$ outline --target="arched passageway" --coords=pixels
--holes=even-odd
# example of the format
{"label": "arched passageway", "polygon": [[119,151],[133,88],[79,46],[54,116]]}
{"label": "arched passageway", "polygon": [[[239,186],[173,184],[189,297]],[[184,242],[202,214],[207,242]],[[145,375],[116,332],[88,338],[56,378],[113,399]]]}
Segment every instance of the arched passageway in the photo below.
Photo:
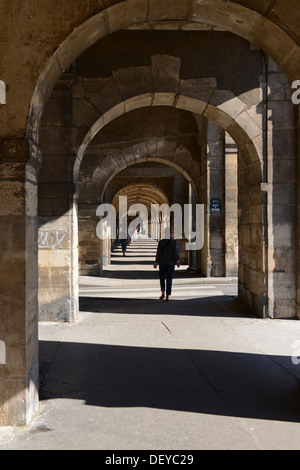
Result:
{"label": "arched passageway", "polygon": [[[194,156],[187,164],[186,157],[172,151],[173,161],[192,182],[196,176],[199,200],[208,206],[209,196],[207,157],[208,126],[213,122],[217,129],[229,135],[237,147],[238,159],[239,273],[240,297],[257,313],[274,317],[294,317],[298,314],[297,257],[297,213],[295,129],[297,125],[289,93],[290,80],[299,78],[299,37],[288,16],[276,5],[269,8],[247,8],[237,2],[221,1],[171,2],[167,10],[156,1],[128,0],[99,12],[85,14],[86,21],[75,21],[67,30],[62,29],[42,53],[43,60],[24,88],[19,118],[14,118],[14,110],[10,108],[3,127],[2,162],[3,187],[1,191],[1,215],[4,229],[1,244],[4,297],[2,338],[6,344],[7,362],[0,370],[4,385],[1,394],[1,424],[25,424],[30,420],[38,406],[38,357],[37,346],[38,294],[37,247],[39,243],[39,266],[40,286],[44,287],[43,306],[45,312],[51,311],[50,319],[74,320],[78,310],[78,259],[77,207],[79,170],[96,136],[111,123],[135,110],[151,107],[166,107],[186,112],[195,118],[199,131],[198,162]],[[219,84],[217,63],[214,76],[189,67],[201,52],[197,47],[180,58],[180,49],[149,50],[147,63],[137,62],[137,55],[125,71],[121,63],[108,77],[82,76],[76,82],[76,60],[103,38],[118,42],[117,32],[124,31],[137,41],[138,33],[152,28],[159,35],[161,29],[173,30],[184,38],[184,31],[213,35],[220,43],[225,36],[241,53],[236,83],[245,85],[238,92]],[[115,174],[122,158],[128,168],[142,148],[128,146],[108,161],[114,163],[111,177]],[[18,300],[13,299],[14,286],[11,279],[19,279],[20,293]],[[8,101],[21,75],[13,72]],[[147,147],[146,157],[153,155],[149,138],[141,141],[142,147]],[[257,87],[246,88],[250,75],[255,78]],[[156,158],[164,158],[156,152],[158,139],[154,139]],[[39,193],[39,234],[38,229],[38,189]],[[45,58],[49,56],[55,50],[45,66]],[[243,80],[240,72],[245,66]],[[5,72],[9,75],[9,63]]]}
{"label": "arched passageway", "polygon": [[[111,149],[106,153],[102,151],[99,169],[92,171],[93,180],[86,176],[88,186],[93,185],[93,193],[103,194],[108,180],[122,169],[146,158],[154,158],[158,161],[168,161],[169,165],[179,169],[181,173],[193,185],[196,202],[205,204],[208,209],[212,196],[211,189],[206,182],[210,171],[203,168],[201,175],[200,165],[206,165],[206,158],[207,144],[211,144],[215,140],[212,121],[219,128],[223,130],[223,136],[218,139],[222,142],[219,155],[219,177],[222,182],[223,152],[225,132],[236,139],[239,152],[239,190],[240,224],[253,225],[253,234],[256,229],[256,237],[250,240],[245,238],[240,242],[241,262],[245,267],[245,274],[246,280],[240,283],[240,291],[242,296],[248,296],[248,301],[252,308],[262,314],[264,293],[264,279],[263,264],[264,256],[263,245],[261,184],[262,180],[260,159],[258,152],[262,131],[253,119],[249,118],[248,129],[249,134],[256,138],[255,144],[237,121],[243,122],[246,118],[243,111],[246,113],[245,107],[240,100],[229,95],[229,101],[235,103],[233,107],[233,115],[239,111],[236,120],[225,112],[227,106],[232,113],[228,100],[228,92],[212,93],[211,104],[216,98],[220,102],[219,107],[191,97],[160,92],[153,95],[143,95],[135,97],[131,104],[129,114],[136,110],[152,107],[158,108],[169,107],[189,112],[197,116],[196,120],[198,132],[203,140],[198,148],[198,156],[185,151],[182,144],[159,145],[159,151],[157,143],[149,148],[148,142],[141,142],[131,148],[126,146],[124,150],[116,149]],[[93,145],[93,151],[89,150],[89,146],[104,127],[105,120],[101,117],[92,126],[79,148],[74,167],[74,181],[78,179],[81,164],[84,160],[84,152],[91,153],[92,157],[97,160],[99,156],[97,145]],[[114,120],[118,120],[126,114],[126,102],[113,107]],[[250,247],[255,248],[256,263],[250,266],[248,260]],[[256,215],[250,222],[251,215],[249,209],[252,205]],[[251,178],[245,178],[246,173],[251,174]],[[251,191],[252,196],[251,201],[247,199]],[[91,209],[95,210],[95,200]],[[49,219],[44,226],[49,227]],[[260,288],[256,285],[260,278]],[[90,204],[92,199],[87,196]],[[101,202],[98,197],[97,204]],[[208,132],[207,137],[202,137]],[[152,138],[152,143],[157,141]],[[250,272],[256,271],[255,275]]]}

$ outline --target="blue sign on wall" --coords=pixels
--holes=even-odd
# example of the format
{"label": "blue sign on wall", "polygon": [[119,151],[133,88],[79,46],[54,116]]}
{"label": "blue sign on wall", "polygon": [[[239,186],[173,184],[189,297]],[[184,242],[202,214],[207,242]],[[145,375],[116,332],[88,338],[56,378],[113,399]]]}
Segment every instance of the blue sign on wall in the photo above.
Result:
{"label": "blue sign on wall", "polygon": [[222,211],[222,204],[220,200],[221,199],[215,198],[210,200],[210,212],[213,213],[221,213]]}

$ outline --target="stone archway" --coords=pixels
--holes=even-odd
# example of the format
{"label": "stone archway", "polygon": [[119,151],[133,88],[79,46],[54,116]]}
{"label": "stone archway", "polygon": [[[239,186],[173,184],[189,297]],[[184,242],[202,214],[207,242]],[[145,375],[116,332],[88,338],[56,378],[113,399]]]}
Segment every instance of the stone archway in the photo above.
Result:
{"label": "stone archway", "polygon": [[31,158],[40,159],[38,148],[40,123],[45,105],[50,95],[54,85],[60,76],[81,53],[101,38],[118,30],[137,27],[145,28],[154,23],[166,24],[175,20],[177,30],[179,23],[186,29],[192,29],[197,25],[207,25],[212,28],[219,28],[233,33],[246,39],[269,54],[289,77],[291,80],[298,79],[297,75],[300,52],[300,48],[294,40],[280,27],[262,14],[231,1],[213,0],[200,0],[193,2],[188,0],[178,3],[170,2],[167,9],[160,7],[159,0],[127,0],[119,4],[115,5],[95,15],[73,31],[58,48],[49,61],[44,71],[37,82],[31,103],[28,122],[27,137],[31,144]]}
{"label": "stone archway", "polygon": [[156,185],[148,183],[136,183],[134,184],[129,184],[123,187],[113,196],[112,204],[118,213],[119,207],[119,196],[126,196],[128,199],[128,205],[134,204],[137,200],[137,194],[140,202],[146,206],[149,211],[152,203],[159,204],[169,204],[169,201],[165,193]]}
{"label": "stone archway", "polygon": [[[112,203],[118,215],[119,213],[119,205],[120,197],[126,197],[127,205],[128,208],[133,207],[137,204],[143,205],[146,209],[148,215],[146,224],[148,225],[141,228],[143,234],[143,228],[144,228],[146,235],[156,239],[159,239],[159,224],[157,223],[153,234],[151,230],[152,218],[151,220],[152,212],[152,205],[154,204],[160,206],[164,204],[169,205],[169,201],[165,193],[159,186],[152,183],[133,183],[124,186],[113,196]],[[132,217],[136,218],[136,214]]]}
{"label": "stone archway", "polygon": [[[146,146],[139,144],[139,153],[135,152],[132,148],[118,149],[118,153],[112,155],[108,154],[94,169],[90,162],[87,166],[89,173],[85,175],[85,168],[82,168],[78,184],[81,195],[82,189],[84,194],[80,199],[78,206],[79,244],[79,264],[80,274],[87,275],[100,274],[103,268],[100,257],[102,245],[95,237],[96,229],[99,219],[96,215],[98,205],[104,202],[114,205],[115,189],[110,189],[107,196],[107,192],[114,180],[118,178],[126,170],[152,163],[161,167],[170,167],[166,171],[168,175],[168,188],[171,192],[170,201],[172,201],[175,193],[175,183],[177,188],[176,201],[182,203],[187,203],[189,198],[178,201],[178,197],[182,198],[183,189],[188,193],[189,185],[196,200],[199,201],[199,178],[200,172],[199,163],[194,160],[189,149],[182,146],[178,147],[168,144],[162,140],[155,145],[152,139],[152,145]],[[152,181],[151,186],[151,196],[145,204],[150,215],[151,211],[150,198],[154,204],[163,204],[172,205],[164,194],[164,190]],[[134,184],[135,188],[149,187],[146,182]],[[143,200],[146,192],[142,190],[138,199]],[[147,232],[152,235],[151,229]],[[188,257],[185,252],[184,258]],[[88,187],[84,188],[86,182]],[[120,186],[124,183],[119,182]]]}
{"label": "stone archway", "polygon": [[[127,100],[121,102],[113,107],[102,116],[92,125],[90,130],[84,138],[78,150],[76,159],[74,165],[74,181],[77,181],[80,167],[84,154],[88,146],[95,136],[102,128],[113,120],[135,109],[151,106],[168,106],[189,111],[197,115],[203,115],[207,118],[215,122],[221,127],[228,132],[240,148],[244,149],[244,154],[247,159],[247,164],[255,164],[260,162],[259,154],[261,153],[261,146],[259,140],[262,134],[262,130],[250,117],[245,110],[245,105],[236,97],[232,97],[232,93],[229,100],[227,92],[217,94],[217,99],[221,104],[216,105],[213,98],[209,103],[193,97],[179,94],[164,92],[139,95]],[[247,133],[242,126],[247,120]]]}
{"label": "stone archway", "polygon": [[[179,93],[154,91],[154,93],[144,93],[145,102],[141,106],[174,106],[180,109],[188,110],[196,114],[202,114],[207,118],[218,123],[238,143],[244,169],[251,166],[251,172],[253,176],[252,191],[256,185],[257,197],[256,202],[262,198],[258,186],[262,181],[260,176],[261,168],[258,163],[262,148],[261,141],[262,130],[243,108],[243,102],[231,94],[216,90],[207,102],[190,95],[190,90],[184,91],[181,88]],[[148,2],[139,2],[128,0],[127,5],[129,9],[124,10],[124,5],[116,5],[87,21],[82,28],[80,27],[62,44],[55,54],[55,62],[50,82],[55,74],[64,70],[63,63],[67,64],[71,56],[79,54],[100,38],[122,28],[145,28],[144,6],[150,12]],[[207,15],[203,13],[208,6],[207,1],[199,1],[192,9],[193,24],[202,24],[204,18],[211,27],[217,27],[234,33],[243,37],[257,45],[262,41],[256,34],[260,27],[261,16],[258,12],[253,13],[242,7],[231,2],[227,3],[226,10],[227,15],[223,15],[221,1],[214,2],[214,9]],[[105,111],[91,128],[79,149],[74,168],[74,181],[75,181],[86,146],[100,128],[131,109],[137,109],[135,97],[131,97]],[[52,86],[48,80],[47,91],[43,96],[40,92],[38,83],[35,96],[32,104],[29,122],[32,132],[28,134],[31,145],[33,157],[39,157],[38,140],[38,129],[44,103]],[[291,75],[287,65],[291,54],[277,59],[285,71]],[[189,18],[181,12],[180,17],[187,28],[193,28]],[[156,12],[155,18],[146,16],[146,24],[160,21],[160,14]],[[246,22],[243,18],[236,27],[236,20],[242,13],[249,14]],[[277,53],[267,41],[266,50],[275,57]],[[293,55],[298,48],[285,40],[286,33],[283,33],[282,41],[292,46]],[[264,256],[260,256],[261,261],[255,266],[262,270]],[[69,47],[73,40],[79,47],[71,51]],[[97,23],[98,27],[97,34],[93,28]],[[199,110],[199,104],[202,100],[203,109]],[[163,20],[165,25],[168,19],[164,16]],[[266,27],[272,23],[267,19]],[[136,19],[131,22],[130,14]],[[45,77],[41,77],[41,84]],[[261,214],[257,217],[261,221]],[[248,293],[246,298],[252,297]],[[255,296],[259,295],[256,290]],[[195,100],[193,105],[191,100]]]}
{"label": "stone archway", "polygon": [[[158,2],[150,0],[130,0],[106,9],[92,17],[80,26],[64,41],[51,58],[44,72],[40,77],[33,95],[29,115],[27,136],[30,143],[30,154],[32,163],[41,161],[41,153],[39,149],[39,135],[40,123],[44,107],[57,79],[76,57],[101,38],[116,31],[123,29],[144,29],[153,26],[157,28],[194,29],[216,29],[231,32],[249,41],[270,55],[280,66],[293,81],[297,75],[297,58],[299,54],[299,47],[289,34],[286,28],[282,28],[274,21],[259,12],[230,1],[225,6],[223,1],[217,0],[210,2],[203,0],[195,2],[185,1],[181,5],[170,3],[167,15],[165,9],[161,9]],[[252,154],[255,160],[257,152],[261,153],[260,133],[253,123],[248,129],[249,115],[243,113],[237,108],[235,117],[232,121],[227,114],[220,105],[219,97],[215,93],[216,103],[209,102],[203,113],[208,118],[216,121],[215,112],[215,107],[219,107],[218,118],[223,120],[222,128],[226,129],[236,142],[241,142],[240,153],[250,163]],[[103,115],[108,122],[121,112],[119,108],[113,107]],[[160,105],[167,105],[161,102],[162,94],[154,93],[154,100]],[[246,124],[249,139],[247,144],[243,128]],[[184,98],[180,98],[180,109],[185,109]],[[227,97],[225,102],[232,108],[231,98]],[[257,171],[253,167],[253,174]]]}
{"label": "stone archway", "polygon": [[[189,171],[185,166],[168,159],[166,155],[165,158],[157,156],[154,156],[150,154],[150,155],[141,156],[134,161],[130,162],[124,163],[120,166],[115,168],[108,177],[105,174],[105,182],[103,182],[101,197],[101,200],[104,200],[104,195],[107,188],[110,182],[118,173],[124,169],[137,164],[137,163],[152,162],[157,162],[162,163],[173,168],[178,171],[178,173],[183,175],[186,179],[192,186],[197,200],[199,200],[199,190],[197,186],[199,175],[199,165],[191,165],[194,173]],[[103,181],[103,173],[101,169],[97,169],[94,176],[95,180]],[[191,163],[192,158],[189,151],[186,149],[180,149],[182,156],[189,156],[189,163]]]}
{"label": "stone archway", "polygon": [[[18,360],[10,368],[11,383],[5,383],[1,404],[2,417],[1,424],[27,424],[37,409],[37,350],[36,325],[37,319],[34,313],[36,308],[35,290],[36,276],[32,268],[36,263],[37,255],[35,251],[36,237],[35,233],[36,225],[36,212],[35,208],[37,197],[37,182],[36,171],[41,160],[39,148],[39,130],[45,104],[59,76],[83,50],[105,35],[122,28],[128,28],[161,21],[167,26],[168,20],[175,20],[187,27],[192,27],[193,23],[198,25],[204,22],[212,27],[223,28],[247,39],[270,54],[291,79],[296,79],[299,72],[299,45],[279,26],[261,14],[232,2],[215,1],[205,0],[191,3],[187,2],[169,3],[168,13],[160,9],[161,1],[154,2],[146,1],[129,0],[102,12],[88,20],[68,37],[53,55],[39,79],[32,98],[27,130],[27,138],[30,144],[30,161],[33,166],[27,165],[24,185],[25,170],[23,175],[22,193],[26,203],[18,215],[18,224],[13,225],[15,230],[22,226],[20,231],[23,235],[22,243],[16,244],[15,251],[19,255],[18,262],[22,259],[22,272],[27,284],[22,293],[22,305],[17,305],[18,316],[20,320],[17,333],[14,325],[14,335],[11,334],[11,308],[5,310],[5,326],[9,326],[8,335],[11,347],[11,336],[18,337]],[[245,145],[247,156],[254,150],[250,143]],[[24,236],[24,217],[28,226],[27,232]],[[237,138],[241,127],[236,127]],[[24,155],[29,156],[23,146]],[[18,201],[14,194],[13,201]],[[27,292],[32,287],[29,297]],[[24,361],[24,357],[32,362]]]}
{"label": "stone archway", "polygon": [[[262,131],[252,119],[247,120],[249,136],[239,123],[245,123],[245,119],[248,115],[239,99],[226,92],[222,93],[212,94],[212,100],[208,103],[190,96],[164,92],[154,92],[133,97],[118,104],[98,119],[93,125],[80,146],[74,166],[74,180],[77,179],[81,163],[84,157],[84,152],[94,137],[105,125],[132,110],[148,106],[171,106],[189,111],[198,116],[204,115],[208,119],[212,120],[227,132],[237,143],[239,150],[239,225],[253,227],[253,231],[256,235],[254,240],[243,236],[243,230],[240,231],[242,238],[239,244],[241,253],[239,270],[240,274],[239,291],[240,296],[247,304],[253,310],[259,315],[263,316],[265,294],[264,251],[263,216],[261,187],[262,179],[261,160],[258,153],[261,149],[260,140]],[[215,100],[222,103],[217,106],[212,104]],[[249,201],[249,193],[253,195]],[[250,261],[250,251],[252,259]]]}

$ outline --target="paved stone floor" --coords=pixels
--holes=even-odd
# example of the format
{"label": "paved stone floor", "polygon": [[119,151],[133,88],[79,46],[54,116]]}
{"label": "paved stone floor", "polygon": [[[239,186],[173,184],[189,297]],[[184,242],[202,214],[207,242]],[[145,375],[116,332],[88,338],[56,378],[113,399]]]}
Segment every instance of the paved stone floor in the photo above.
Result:
{"label": "paved stone floor", "polygon": [[113,256],[113,263],[103,278],[80,278],[80,316],[74,323],[40,323],[40,412],[28,428],[5,428],[0,430],[0,450],[29,449],[38,450],[71,449],[139,450],[266,449],[300,449],[300,366],[296,357],[300,354],[300,322],[296,320],[265,320],[254,317],[237,301],[235,280],[200,279],[182,267],[175,275],[172,297],[169,303],[159,301],[158,273],[152,267],[155,242],[141,239],[133,242],[124,258],[118,249]]}

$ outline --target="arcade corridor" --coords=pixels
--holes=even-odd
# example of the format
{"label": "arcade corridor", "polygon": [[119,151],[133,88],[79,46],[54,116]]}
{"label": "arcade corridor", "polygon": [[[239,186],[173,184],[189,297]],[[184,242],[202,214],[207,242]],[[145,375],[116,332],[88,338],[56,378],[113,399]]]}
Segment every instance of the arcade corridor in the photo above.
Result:
{"label": "arcade corridor", "polygon": [[[300,247],[300,183],[299,179],[300,131],[299,96],[300,72],[300,0],[142,0],[7,0],[0,2],[0,285],[0,438],[5,446],[67,447],[180,448],[267,448],[300,446],[295,440],[299,435]],[[152,266],[156,243],[147,236],[147,227],[156,241],[162,239],[164,216],[160,208],[177,206],[192,217],[190,226],[181,223],[178,238],[181,266],[175,273],[171,302],[160,302],[158,274]],[[135,238],[123,257],[118,246],[120,234],[133,217],[156,206],[142,227],[145,237]],[[202,233],[195,250],[190,248],[200,225]],[[123,217],[124,198],[132,209]],[[112,225],[106,212],[116,214]],[[5,428],[14,440],[5,439]]]}

